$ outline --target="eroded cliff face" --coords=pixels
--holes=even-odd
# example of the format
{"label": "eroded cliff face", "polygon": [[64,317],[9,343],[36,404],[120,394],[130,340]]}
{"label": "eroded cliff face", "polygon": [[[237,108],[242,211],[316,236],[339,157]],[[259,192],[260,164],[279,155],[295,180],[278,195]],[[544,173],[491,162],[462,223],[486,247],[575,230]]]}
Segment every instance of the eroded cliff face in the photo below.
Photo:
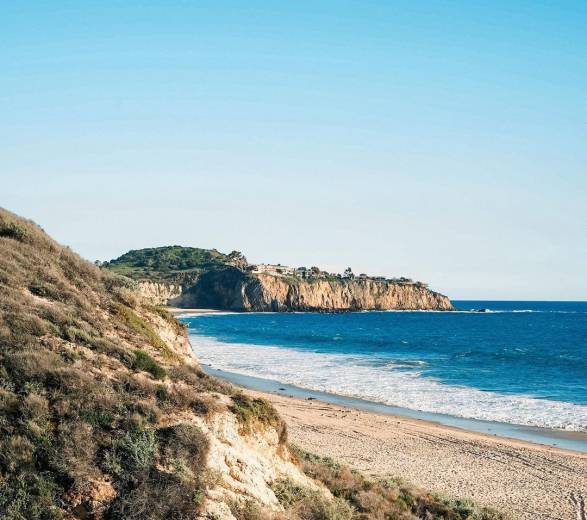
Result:
{"label": "eroded cliff face", "polygon": [[294,280],[268,274],[249,274],[232,266],[202,274],[193,285],[185,287],[147,281],[138,283],[140,294],[156,304],[166,304],[189,308],[212,308],[230,310],[264,312],[311,311],[332,312],[366,310],[454,310],[448,297],[417,284],[405,284],[372,280],[368,279],[338,280],[317,279],[313,280]]}
{"label": "eroded cliff face", "polygon": [[264,311],[336,311],[400,309],[409,310],[453,310],[452,304],[447,297],[422,286],[407,285],[369,280],[341,280],[331,281],[327,280],[301,281],[293,284],[282,278],[263,274],[256,276],[256,280],[251,280],[244,288],[243,306],[245,310]]}
{"label": "eroded cliff face", "polygon": [[407,285],[369,280],[341,280],[331,281],[327,280],[301,281],[297,283],[290,283],[284,278],[261,274],[247,284],[244,289],[243,306],[245,310],[264,311],[336,311],[401,309],[406,310],[452,310],[453,307],[448,297],[418,285]]}
{"label": "eroded cliff face", "polygon": [[454,310],[449,298],[422,286],[369,280],[293,280],[266,274],[249,275],[234,268],[208,273],[202,276],[196,285],[183,292],[181,296],[174,300],[175,304],[183,307],[228,309],[232,310],[264,312],[310,311],[331,312],[366,310]]}
{"label": "eroded cliff face", "polygon": [[156,282],[144,280],[137,283],[137,293],[143,298],[155,305],[173,305],[173,302],[181,296],[182,292],[182,286],[178,284],[172,284],[161,282]]}
{"label": "eroded cliff face", "polygon": [[[208,482],[199,518],[215,518],[219,520],[236,520],[234,513],[235,507],[243,507],[252,500],[269,511],[278,514],[284,510],[271,485],[283,478],[302,488],[314,491],[331,500],[333,496],[324,486],[308,477],[295,462],[285,442],[285,425],[280,422],[280,427],[255,421],[245,429],[231,409],[233,403],[230,396],[212,391],[200,394],[200,399],[213,403],[208,413],[204,415],[184,411],[168,414],[161,419],[161,427],[176,424],[191,424],[197,426],[205,437],[209,448],[204,461]],[[143,318],[148,320],[152,327],[171,350],[189,364],[198,366],[185,330],[157,316],[144,314]],[[115,491],[107,484],[104,489],[110,493],[102,500],[109,502],[115,498]]]}

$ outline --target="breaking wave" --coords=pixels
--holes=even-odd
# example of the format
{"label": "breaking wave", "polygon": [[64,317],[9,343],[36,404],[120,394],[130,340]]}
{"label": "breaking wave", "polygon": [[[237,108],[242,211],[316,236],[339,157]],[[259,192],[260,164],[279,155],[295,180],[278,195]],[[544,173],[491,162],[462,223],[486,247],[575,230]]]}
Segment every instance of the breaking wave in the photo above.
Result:
{"label": "breaking wave", "polygon": [[274,380],[312,390],[327,392],[420,411],[446,414],[459,417],[509,423],[528,426],[552,428],[573,431],[587,431],[587,406],[522,395],[511,395],[442,383],[430,377],[423,377],[418,370],[406,370],[425,366],[426,362],[417,360],[381,363],[374,363],[370,356],[355,354],[322,353],[292,348],[239,343],[224,343],[212,337],[196,334],[189,334],[193,348],[201,363],[210,365],[215,368],[251,376]]}

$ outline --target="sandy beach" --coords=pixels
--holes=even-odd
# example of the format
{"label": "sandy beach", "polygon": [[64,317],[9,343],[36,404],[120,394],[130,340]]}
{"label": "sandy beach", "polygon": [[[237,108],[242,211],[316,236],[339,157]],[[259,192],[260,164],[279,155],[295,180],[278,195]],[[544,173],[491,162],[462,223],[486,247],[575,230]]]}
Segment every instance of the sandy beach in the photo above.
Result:
{"label": "sandy beach", "polygon": [[167,306],[166,310],[176,317],[189,317],[201,315],[206,314],[213,314],[222,313],[222,311],[216,309],[194,308],[189,308],[171,307]]}
{"label": "sandy beach", "polygon": [[399,476],[412,483],[428,489],[456,496],[468,497],[481,504],[491,506],[525,520],[585,520],[587,516],[585,501],[587,494],[587,454],[569,451],[515,440],[483,435],[424,421],[362,411],[312,400],[303,400],[247,390],[250,394],[264,397],[274,404],[288,424],[290,442],[317,454],[332,457],[373,476]]}

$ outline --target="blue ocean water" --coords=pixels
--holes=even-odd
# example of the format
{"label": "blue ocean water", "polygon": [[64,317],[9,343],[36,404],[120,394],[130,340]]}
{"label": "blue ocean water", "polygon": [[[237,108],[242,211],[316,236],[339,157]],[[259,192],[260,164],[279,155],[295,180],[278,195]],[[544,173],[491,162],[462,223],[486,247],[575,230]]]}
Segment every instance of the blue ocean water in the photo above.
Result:
{"label": "blue ocean water", "polygon": [[[280,314],[275,313],[213,314],[186,318],[195,351],[202,362],[223,370],[280,381],[305,388],[360,398],[410,409],[447,414],[461,417],[587,432],[587,302],[531,302],[455,301],[458,312],[366,312],[335,314],[302,313]],[[471,309],[487,309],[482,314]]]}

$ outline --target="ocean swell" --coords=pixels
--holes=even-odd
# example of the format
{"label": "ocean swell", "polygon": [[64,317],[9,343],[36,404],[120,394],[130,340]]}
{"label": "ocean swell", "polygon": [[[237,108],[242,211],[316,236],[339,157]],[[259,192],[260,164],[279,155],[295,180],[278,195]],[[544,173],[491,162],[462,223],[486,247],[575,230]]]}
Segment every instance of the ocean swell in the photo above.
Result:
{"label": "ocean swell", "polygon": [[463,418],[487,420],[521,425],[561,429],[569,431],[587,431],[587,406],[520,395],[509,395],[441,383],[431,378],[421,377],[419,373],[407,372],[392,363],[374,365],[368,356],[341,354],[326,354],[281,347],[234,343],[223,343],[212,337],[190,334],[190,339],[195,353],[202,364],[210,365],[215,368],[251,376],[275,380],[308,389],[327,392],[420,411],[446,414]]}

